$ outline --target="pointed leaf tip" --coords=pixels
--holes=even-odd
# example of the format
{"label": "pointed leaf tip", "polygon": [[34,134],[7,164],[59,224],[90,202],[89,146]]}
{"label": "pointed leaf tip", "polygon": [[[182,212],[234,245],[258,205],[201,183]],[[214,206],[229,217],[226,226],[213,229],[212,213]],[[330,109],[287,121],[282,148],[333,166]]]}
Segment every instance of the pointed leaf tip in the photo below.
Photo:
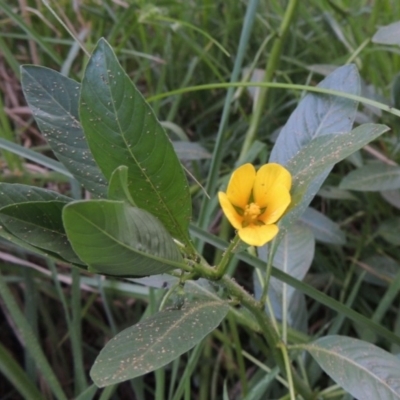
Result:
{"label": "pointed leaf tip", "polygon": [[137,206],[156,216],[173,236],[184,243],[189,244],[188,229],[191,216],[191,200],[186,177],[170,141],[151,108],[120,65],[111,47],[104,39],[100,39],[89,61],[83,78],[80,105],[81,120],[89,146],[95,160],[108,180],[114,171],[122,164],[128,167],[128,182],[130,195]]}

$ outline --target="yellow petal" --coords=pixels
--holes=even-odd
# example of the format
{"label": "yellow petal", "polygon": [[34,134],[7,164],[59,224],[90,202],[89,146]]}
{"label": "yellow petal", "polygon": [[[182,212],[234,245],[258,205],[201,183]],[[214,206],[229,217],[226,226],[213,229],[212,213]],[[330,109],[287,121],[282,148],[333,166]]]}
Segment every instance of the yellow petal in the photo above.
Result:
{"label": "yellow petal", "polygon": [[229,200],[227,196],[224,192],[219,192],[218,195],[219,201],[222,209],[225,215],[231,224],[235,229],[241,229],[242,227],[242,222],[243,218],[237,212]]}
{"label": "yellow petal", "polygon": [[291,197],[288,189],[284,186],[279,184],[272,187],[265,198],[265,205],[262,206],[267,208],[264,213],[257,218],[262,221],[266,224],[272,224],[276,222],[283,214],[287,208],[291,201]]}
{"label": "yellow petal", "polygon": [[261,225],[263,226],[250,225],[249,227],[243,228],[238,231],[239,236],[242,241],[250,245],[255,246],[262,246],[274,238],[280,229],[275,225]]}
{"label": "yellow petal", "polygon": [[267,200],[265,200],[269,198],[269,193],[275,185],[281,185],[287,189],[287,191],[290,191],[292,178],[290,173],[287,169],[282,166],[278,164],[273,163],[269,163],[261,167],[258,171],[255,179],[253,193],[255,202],[261,207],[265,207]]}
{"label": "yellow petal", "polygon": [[250,197],[252,193],[253,186],[256,175],[255,167],[251,164],[247,163],[236,169],[233,173],[230,179],[227,190],[227,196],[230,202],[234,205],[243,209],[249,202]]}

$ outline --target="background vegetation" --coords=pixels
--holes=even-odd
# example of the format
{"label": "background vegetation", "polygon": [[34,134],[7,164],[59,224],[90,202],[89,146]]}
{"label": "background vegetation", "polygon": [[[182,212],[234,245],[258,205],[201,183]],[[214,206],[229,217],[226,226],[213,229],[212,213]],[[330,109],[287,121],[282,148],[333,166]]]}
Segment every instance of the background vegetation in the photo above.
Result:
{"label": "background vegetation", "polygon": [[[105,37],[114,48],[122,65],[151,104],[172,138],[198,143],[201,147],[187,166],[196,179],[191,181],[195,218],[193,222],[226,239],[232,236],[230,229],[223,221],[211,189],[213,213],[200,216],[204,193],[198,183],[206,187],[211,163],[219,156],[222,162],[217,171],[216,188],[223,184],[246,148],[246,159],[257,164],[265,163],[277,133],[305,93],[296,90],[270,89],[256,131],[256,144],[245,142],[254,111],[254,92],[238,88],[230,104],[230,111],[222,132],[222,152],[213,154],[227,95],[226,90],[212,89],[156,97],[160,94],[197,85],[230,82],[238,58],[244,57],[237,80],[248,80],[252,69],[263,70],[269,65],[272,45],[285,13],[287,0],[260,1],[251,26],[245,16],[255,1],[183,1],[107,0],[90,1],[0,0],[0,137],[26,148],[19,153],[3,151],[1,155],[1,181],[35,185],[78,196],[80,190],[60,174],[31,161],[29,150],[51,156],[50,150],[36,126],[21,91],[19,66],[23,64],[34,64],[49,67],[80,81],[88,58],[73,38],[78,38],[89,52],[100,37]],[[0,398],[52,398],[49,387],[35,367],[41,357],[27,351],[26,340],[20,329],[29,325],[40,342],[51,370],[67,398],[75,398],[89,386],[88,372],[100,348],[116,333],[157,309],[163,293],[132,282],[84,274],[22,250],[2,239],[0,243],[0,267],[3,277],[0,301],[0,371],[9,378],[0,380]],[[327,238],[319,236],[312,268],[306,278],[308,283],[397,334],[400,329],[398,293],[400,286],[399,220],[400,194],[396,191],[351,191],[337,188],[345,175],[356,167],[373,161],[396,167],[400,160],[399,119],[375,109],[361,107],[357,122],[372,121],[387,124],[392,130],[385,136],[336,167],[311,205],[338,225],[328,227]],[[337,66],[355,62],[364,81],[363,96],[399,107],[398,76],[400,61],[398,46],[374,44],[371,39],[379,27],[400,20],[400,3],[395,0],[311,0],[300,1],[284,42],[279,61],[273,71],[277,82],[314,85]],[[179,399],[261,398],[267,389],[271,398],[279,398],[282,388],[278,386],[268,389],[264,376],[274,377],[275,372],[257,361],[260,354],[267,355],[268,351],[259,337],[230,315],[204,342],[166,368],[100,392],[100,398]],[[327,333],[354,336],[377,344],[394,353],[399,349],[313,300],[308,299],[307,335],[315,337]],[[232,264],[231,272],[243,286],[252,291],[251,270],[244,264]],[[314,385],[330,389],[332,381],[316,372]],[[343,398],[344,392],[333,385],[324,398]],[[221,255],[206,246],[203,253],[210,262]],[[239,47],[241,31],[251,29],[248,41]]]}

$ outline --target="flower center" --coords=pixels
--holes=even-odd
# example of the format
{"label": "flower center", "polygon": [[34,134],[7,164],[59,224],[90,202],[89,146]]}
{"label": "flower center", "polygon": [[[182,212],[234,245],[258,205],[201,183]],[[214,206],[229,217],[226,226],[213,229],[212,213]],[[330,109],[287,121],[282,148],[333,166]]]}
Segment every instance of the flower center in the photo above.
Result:
{"label": "flower center", "polygon": [[257,204],[253,203],[247,204],[244,210],[242,226],[245,227],[251,224],[255,224],[257,223],[257,219],[258,217],[262,212],[260,208]]}

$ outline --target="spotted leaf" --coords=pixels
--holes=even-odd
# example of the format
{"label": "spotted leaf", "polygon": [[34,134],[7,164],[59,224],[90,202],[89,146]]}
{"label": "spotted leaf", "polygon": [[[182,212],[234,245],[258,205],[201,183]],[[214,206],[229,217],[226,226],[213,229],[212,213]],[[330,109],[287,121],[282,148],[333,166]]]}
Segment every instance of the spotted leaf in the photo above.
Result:
{"label": "spotted leaf", "polygon": [[216,328],[226,315],[229,309],[228,304],[219,300],[199,300],[186,304],[180,309],[166,309],[126,329],[110,340],[100,353],[93,366],[90,374],[95,384],[100,387],[106,386],[134,378],[155,370],[167,364],[192,348],[208,334]]}

